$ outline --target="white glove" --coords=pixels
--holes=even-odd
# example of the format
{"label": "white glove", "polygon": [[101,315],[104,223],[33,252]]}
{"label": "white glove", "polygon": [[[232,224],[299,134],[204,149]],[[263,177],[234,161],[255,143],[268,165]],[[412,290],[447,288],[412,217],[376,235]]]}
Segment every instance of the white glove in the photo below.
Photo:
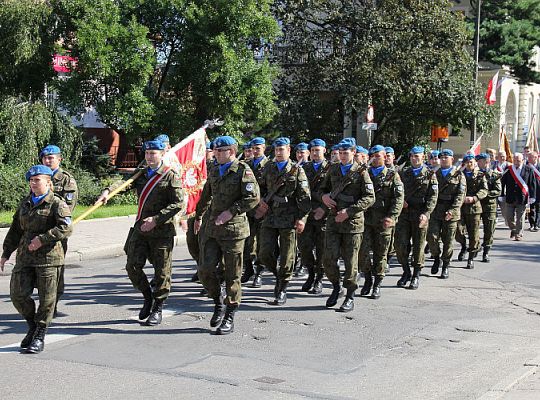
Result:
{"label": "white glove", "polygon": [[530,205],[536,202],[536,199],[534,198],[529,198],[528,200],[528,204]]}
{"label": "white glove", "polygon": [[502,203],[503,202],[505,202],[505,196],[500,196],[499,198],[498,196],[498,201]]}

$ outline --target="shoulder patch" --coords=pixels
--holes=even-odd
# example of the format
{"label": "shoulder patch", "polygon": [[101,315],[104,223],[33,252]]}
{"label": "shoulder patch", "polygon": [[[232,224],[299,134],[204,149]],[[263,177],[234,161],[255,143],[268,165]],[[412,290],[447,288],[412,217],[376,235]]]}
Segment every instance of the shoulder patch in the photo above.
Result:
{"label": "shoulder patch", "polygon": [[374,189],[374,185],[370,183],[366,184],[366,189],[370,191],[373,191]]}
{"label": "shoulder patch", "polygon": [[247,183],[245,188],[247,192],[253,192],[253,191],[255,187],[253,183],[249,182],[250,183]]}

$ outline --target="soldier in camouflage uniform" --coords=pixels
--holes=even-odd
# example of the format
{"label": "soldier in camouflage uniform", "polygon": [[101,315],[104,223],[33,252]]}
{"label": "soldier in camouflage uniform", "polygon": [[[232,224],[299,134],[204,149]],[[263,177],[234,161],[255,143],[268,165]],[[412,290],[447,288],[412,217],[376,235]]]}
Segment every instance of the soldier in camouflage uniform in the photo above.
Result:
{"label": "soldier in camouflage uniform", "polygon": [[[454,158],[452,149],[443,149],[440,154],[441,165],[435,174],[438,182],[439,190],[437,204],[431,215],[428,230],[427,238],[431,252],[434,257],[434,262],[431,270],[431,274],[438,274],[440,263],[442,257],[442,272],[440,278],[445,279],[449,277],[448,269],[452,258],[453,250],[453,243],[458,222],[460,218],[461,210],[466,190],[466,180],[459,168],[453,167]],[[442,255],[441,257],[440,241],[442,241]]]}
{"label": "soldier in camouflage uniform", "polygon": [[496,227],[496,218],[498,197],[501,196],[502,190],[502,184],[501,180],[502,174],[497,171],[490,168],[490,156],[486,153],[480,153],[476,158],[480,171],[483,172],[486,178],[488,189],[488,194],[482,201],[481,199],[482,211],[481,217],[483,224],[483,241],[482,243],[483,251],[482,262],[489,262],[489,252],[493,243],[493,238]]}
{"label": "soldier in camouflage uniform", "polygon": [[[326,143],[320,139],[314,139],[309,144],[310,156],[311,160],[303,165],[303,167],[310,185],[312,211],[309,215],[304,232],[298,236],[298,245],[303,265],[307,266],[308,272],[308,276],[306,281],[302,287],[302,291],[317,294],[322,293],[323,266],[322,257],[323,257],[326,226],[327,209],[320,196],[319,188],[326,175],[331,164],[325,160],[324,155],[326,151]],[[315,249],[315,257],[313,252]]]}
{"label": "soldier in camouflage uniform", "polygon": [[[385,147],[386,155],[385,164],[388,169],[396,172],[397,174],[397,169],[394,163],[395,161],[395,150],[391,147]],[[395,255],[395,248],[394,244],[395,234],[395,225],[390,229],[392,229],[390,245],[389,246],[387,256],[387,260],[389,261],[391,257]],[[389,272],[388,263],[385,272]]]}
{"label": "soldier in camouflage uniform", "polygon": [[[404,186],[405,198],[403,210],[397,224],[395,243],[398,260],[403,269],[402,277],[398,280],[397,287],[405,287],[410,279],[409,289],[417,289],[419,285],[419,277],[424,264],[424,257],[427,229],[430,215],[436,205],[438,192],[438,184],[433,172],[428,169],[424,163],[424,147],[416,146],[410,150],[410,157],[411,166],[401,171],[400,175]],[[412,264],[414,271],[412,276],[409,261],[409,253],[412,248]]]}
{"label": "soldier in camouflage uniform", "polygon": [[[72,175],[60,166],[62,160],[61,153],[61,149],[57,146],[53,145],[49,145],[41,150],[39,157],[43,165],[48,166],[53,172],[52,180],[54,192],[58,195],[63,198],[72,213],[77,203],[78,195],[78,190],[76,182]],[[64,281],[64,266],[61,266],[59,270],[59,275],[58,290],[54,315],[58,316],[57,306],[58,302],[63,294],[65,286]],[[67,239],[63,239],[62,244],[65,254],[67,251]]]}
{"label": "soldier in camouflage uniform", "polygon": [[357,282],[358,268],[358,255],[364,229],[364,212],[375,202],[375,195],[373,185],[365,166],[361,166],[354,161],[356,146],[354,138],[345,138],[339,143],[340,163],[332,164],[319,190],[323,203],[330,209],[327,220],[326,228],[325,247],[323,258],[324,267],[327,277],[333,286],[333,290],[326,303],[326,307],[332,307],[336,305],[339,298],[342,294],[341,279],[337,262],[341,255],[345,265],[345,274],[343,280],[343,285],[347,290],[346,298],[339,310],[343,312],[351,311],[354,307],[354,294],[358,286]]}
{"label": "soldier in camouflage uniform", "polygon": [[462,260],[464,254],[463,249],[466,249],[466,239],[465,235],[467,232],[469,240],[467,268],[470,269],[474,268],[474,260],[480,248],[479,232],[482,209],[481,201],[488,196],[488,188],[485,174],[478,169],[474,155],[468,154],[462,159],[465,165],[464,173],[466,180],[466,194],[461,211],[461,219],[456,234],[456,241],[461,244],[462,248],[459,259]]}
{"label": "soldier in camouflage uniform", "polygon": [[[170,292],[171,284],[171,275],[172,253],[176,231],[173,221],[173,217],[182,210],[184,199],[180,176],[172,168],[168,168],[162,161],[164,154],[165,144],[160,141],[149,141],[144,144],[146,162],[147,166],[133,184],[139,198],[139,206],[137,218],[134,227],[130,229],[124,248],[127,255],[126,271],[134,287],[143,293],[144,303],[139,315],[139,320],[146,320],[144,325],[153,326],[161,323],[163,304]],[[148,259],[153,264],[155,288],[153,292],[143,269]],[[96,203],[106,203],[110,189],[106,188]]]}
{"label": "soldier in camouflage uniform", "polygon": [[[247,212],[249,224],[250,234],[245,242],[244,259],[244,271],[241,279],[241,283],[246,283],[254,276],[252,287],[261,287],[262,283],[261,275],[263,268],[258,258],[260,241],[258,239],[261,224],[261,220],[255,219],[255,210],[251,210]],[[262,183],[262,173],[266,164],[270,160],[265,156],[266,144],[265,138],[257,137],[249,141],[252,147],[253,158],[247,162],[253,172],[258,183]],[[256,271],[252,262],[255,261],[256,267]]]}
{"label": "soldier in camouflage uniform", "polygon": [[[12,223],[3,243],[3,251],[0,261],[0,269],[4,271],[4,265],[14,251],[17,250],[16,263],[11,275],[10,290],[11,299],[15,307],[28,323],[29,330],[21,343],[21,349],[27,353],[38,353],[43,350],[46,330],[52,320],[56,302],[59,268],[64,265],[64,252],[61,242],[71,234],[72,230],[70,208],[61,197],[55,195],[51,189],[53,172],[48,166],[38,165],[30,168],[25,177],[29,182],[31,193],[23,199],[14,215]],[[39,305],[36,311],[32,293],[35,286],[38,290]]]}
{"label": "soldier in camouflage uniform", "polygon": [[[241,289],[240,276],[242,272],[242,261],[245,240],[249,235],[249,224],[245,213],[256,207],[260,200],[259,189],[256,179],[252,171],[246,163],[236,159],[237,143],[231,136],[217,137],[214,143],[218,166],[212,170],[205,185],[196,209],[195,233],[201,228],[203,212],[207,215],[207,220],[205,236],[199,269],[199,276],[209,295],[214,301],[214,312],[210,322],[211,327],[217,327],[216,334],[223,335],[233,332],[234,328],[234,315],[241,301]],[[223,259],[226,294],[225,303],[226,307],[224,316],[221,295],[220,280],[217,273],[217,266]]]}
{"label": "soldier in camouflage uniform", "polygon": [[[275,156],[274,160],[267,163],[262,174],[261,189],[261,201],[255,216],[258,219],[264,218],[260,232],[260,240],[259,255],[261,263],[269,269],[276,277],[276,283],[274,291],[275,298],[273,305],[284,305],[287,299],[286,293],[288,285],[293,273],[296,251],[296,235],[303,232],[311,207],[309,183],[303,169],[295,164],[290,159],[290,140],[286,138],[278,138],[273,143]],[[279,247],[279,270],[277,266],[277,247]]]}
{"label": "soldier in camouflage uniform", "polygon": [[[387,261],[387,254],[391,241],[393,229],[402,210],[404,197],[403,185],[398,173],[393,170],[388,169],[385,165],[386,152],[384,146],[376,145],[370,149],[371,165],[368,169],[370,179],[373,183],[375,194],[375,202],[365,213],[365,229],[359,257],[361,270],[364,274],[365,280],[361,293],[362,296],[366,296],[371,292],[372,286],[379,288],[384,277]],[[369,262],[369,251],[373,251],[373,263]],[[376,292],[372,298],[380,297]]]}

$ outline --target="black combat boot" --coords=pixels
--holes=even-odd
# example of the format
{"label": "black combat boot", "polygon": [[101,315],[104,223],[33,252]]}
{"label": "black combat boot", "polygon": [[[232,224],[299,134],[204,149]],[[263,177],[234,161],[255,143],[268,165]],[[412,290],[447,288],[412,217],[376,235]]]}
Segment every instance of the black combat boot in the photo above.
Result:
{"label": "black combat boot", "polygon": [[373,290],[372,291],[371,298],[374,299],[379,299],[381,295],[380,292],[381,292],[381,288],[380,286],[382,282],[383,278],[382,276],[376,276],[374,280]]}
{"label": "black combat boot", "polygon": [[445,262],[443,261],[442,271],[440,277],[442,279],[448,279],[449,277],[449,262]]}
{"label": "black combat boot", "polygon": [[253,265],[251,261],[252,260],[249,260],[244,267],[244,269],[243,273],[241,277],[241,283],[243,284],[248,282],[254,274],[255,273]]}
{"label": "black combat boot", "polygon": [[263,268],[261,265],[257,265],[255,271],[255,273],[253,281],[251,287],[256,288],[260,288],[262,285],[262,279],[261,275],[263,270]]}
{"label": "black combat boot", "polygon": [[326,307],[330,308],[335,306],[336,305],[338,300],[343,294],[341,285],[338,282],[337,284],[333,284],[333,289],[331,294],[327,300],[326,305]]}
{"label": "black combat boot", "polygon": [[400,279],[398,280],[397,285],[399,287],[405,287],[411,278],[411,272],[409,264],[405,264],[407,265],[403,266],[403,273]]}
{"label": "black combat boot", "polygon": [[273,304],[276,305],[280,306],[285,304],[287,300],[287,287],[289,282],[287,281],[280,281],[280,283],[276,286],[278,286],[276,296],[274,301]]}
{"label": "black combat boot", "polygon": [[434,258],[434,262],[431,268],[431,274],[434,275],[438,274],[440,265],[440,258],[441,257],[437,256]]}
{"label": "black combat boot", "polygon": [[32,320],[28,320],[27,322],[28,326],[28,331],[26,335],[22,340],[20,345],[21,349],[25,349],[30,345],[32,341],[37,328],[37,327],[36,323]]}
{"label": "black combat boot", "polygon": [[196,272],[192,275],[191,280],[191,282],[199,282],[199,279],[198,272]]}
{"label": "black combat boot", "polygon": [[414,290],[418,289],[419,285],[419,279],[421,271],[421,269],[419,268],[414,268],[413,276],[409,285],[407,288],[413,290]]}
{"label": "black combat boot", "polygon": [[302,286],[301,290],[304,292],[309,292],[311,289],[315,280],[315,274],[314,267],[312,266],[308,266],[308,276],[305,282]]}
{"label": "black combat boot", "polygon": [[227,305],[225,310],[225,314],[222,321],[220,325],[216,331],[216,335],[226,335],[232,333],[234,330],[234,315],[239,305],[235,304],[233,305]]}
{"label": "black combat boot", "polygon": [[154,326],[159,325],[162,321],[162,317],[163,301],[161,300],[156,299],[154,302],[150,316],[148,318],[145,323],[148,326]]}
{"label": "black combat boot", "polygon": [[214,311],[210,321],[210,326],[213,327],[217,327],[221,322],[223,318],[223,312],[225,308],[220,295],[218,297],[214,299]]}
{"label": "black combat boot", "polygon": [[314,281],[312,289],[309,293],[314,294],[320,294],[322,293],[323,285],[322,281],[323,279],[323,275],[321,274],[317,274]]}
{"label": "black combat boot", "polygon": [[343,303],[339,309],[336,311],[340,312],[344,312],[344,313],[352,311],[354,308],[354,298],[355,290],[347,289],[347,293]]}
{"label": "black combat boot", "polygon": [[466,255],[467,250],[465,246],[462,246],[462,247],[458,255],[458,261],[463,261],[464,259],[465,253]]}
{"label": "black combat boot", "polygon": [[31,354],[36,354],[42,352],[44,349],[44,341],[46,330],[46,328],[40,326],[36,328],[34,335],[31,342],[28,346],[24,351],[24,353]]}
{"label": "black combat boot", "polygon": [[487,263],[489,263],[490,262],[489,253],[490,248],[488,247],[484,247],[482,259],[482,262]]}
{"label": "black combat boot", "polygon": [[371,291],[373,283],[373,278],[371,272],[365,274],[365,278],[363,286],[360,293],[361,296],[368,296]]}
{"label": "black combat boot", "polygon": [[143,294],[144,298],[144,302],[143,306],[140,311],[139,316],[139,320],[145,320],[150,315],[152,308],[153,301],[152,292],[149,288],[148,290],[144,291]]}

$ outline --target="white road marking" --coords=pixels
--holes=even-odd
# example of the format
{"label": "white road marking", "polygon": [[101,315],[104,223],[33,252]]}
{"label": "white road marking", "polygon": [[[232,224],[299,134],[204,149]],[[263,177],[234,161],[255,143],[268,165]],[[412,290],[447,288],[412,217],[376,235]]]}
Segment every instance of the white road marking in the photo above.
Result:
{"label": "white road marking", "polygon": [[[67,334],[51,334],[46,336],[45,341],[45,345],[62,341],[77,337],[77,335]],[[0,354],[5,353],[20,352],[20,340],[19,342],[12,344],[0,347]]]}

